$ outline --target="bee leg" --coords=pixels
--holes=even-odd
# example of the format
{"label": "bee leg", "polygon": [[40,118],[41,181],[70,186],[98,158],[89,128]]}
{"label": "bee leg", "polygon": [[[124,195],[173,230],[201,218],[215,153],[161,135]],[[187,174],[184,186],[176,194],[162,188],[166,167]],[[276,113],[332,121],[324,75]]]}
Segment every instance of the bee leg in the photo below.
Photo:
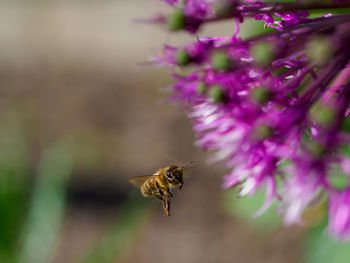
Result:
{"label": "bee leg", "polygon": [[168,200],[164,198],[160,197],[156,197],[162,201],[163,208],[165,215],[170,216],[169,207]]}
{"label": "bee leg", "polygon": [[163,200],[163,207],[165,214],[165,215],[170,216],[170,200],[166,198],[166,199]]}
{"label": "bee leg", "polygon": [[170,199],[166,196],[165,196],[163,191],[160,189],[159,188],[157,192],[156,190],[153,194],[156,198],[162,201],[163,207],[164,212],[166,216],[170,216]]}
{"label": "bee leg", "polygon": [[167,215],[170,216],[170,201],[171,200],[167,199]]}
{"label": "bee leg", "polygon": [[179,195],[181,192],[181,190],[183,186],[183,183],[180,183],[180,185],[178,189]]}
{"label": "bee leg", "polygon": [[166,192],[164,192],[161,190],[159,190],[163,197],[163,208],[166,216],[170,216],[170,200],[172,197],[172,195],[170,191],[165,189],[163,190]]}
{"label": "bee leg", "polygon": [[158,189],[157,191],[152,194],[158,198],[158,199],[163,200],[170,198],[170,199],[173,198],[173,194],[171,193],[169,189]]}
{"label": "bee leg", "polygon": [[171,189],[167,190],[167,197],[171,198],[169,199],[173,198],[173,195],[170,190]]}

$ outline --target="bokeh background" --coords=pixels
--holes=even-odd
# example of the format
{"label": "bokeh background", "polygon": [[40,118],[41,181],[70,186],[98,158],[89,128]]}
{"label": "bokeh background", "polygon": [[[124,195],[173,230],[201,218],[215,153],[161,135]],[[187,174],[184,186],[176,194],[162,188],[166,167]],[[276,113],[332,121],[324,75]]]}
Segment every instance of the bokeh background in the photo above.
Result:
{"label": "bokeh background", "polygon": [[[193,146],[194,137],[184,109],[166,100],[167,94],[164,88],[171,83],[167,70],[142,64],[153,54],[159,51],[164,43],[176,44],[191,39],[185,34],[172,35],[158,26],[135,23],[138,18],[147,18],[166,8],[164,4],[151,0],[31,1],[0,1],[0,249],[0,262],[37,263],[51,262],[55,263],[96,262],[100,263],[213,262],[260,263],[317,262],[326,256],[308,256],[304,248],[314,247],[314,242],[306,246],[303,241],[314,236],[304,234],[309,231],[302,227],[283,228],[273,210],[256,220],[251,220],[251,214],[263,203],[263,195],[259,194],[254,198],[238,200],[235,191],[222,191],[221,184],[225,170],[222,164],[208,164],[208,153],[201,152]],[[186,179],[181,195],[176,194],[172,204],[172,217],[164,217],[159,201],[144,198],[126,181],[133,176],[149,174],[173,161],[169,155],[183,163],[192,160],[196,162]],[[199,34],[231,35],[234,29],[233,23],[219,23]],[[257,31],[250,23],[243,31],[246,36]],[[321,251],[329,251],[331,246],[325,245]]]}

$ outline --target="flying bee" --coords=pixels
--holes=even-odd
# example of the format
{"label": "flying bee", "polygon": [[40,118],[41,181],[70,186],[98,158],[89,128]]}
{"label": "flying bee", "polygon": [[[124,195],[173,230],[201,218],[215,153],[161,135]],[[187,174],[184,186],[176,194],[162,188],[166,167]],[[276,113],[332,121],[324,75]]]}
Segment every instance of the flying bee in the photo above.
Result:
{"label": "flying bee", "polygon": [[156,171],[153,175],[143,176],[139,176],[129,179],[129,182],[136,186],[140,188],[141,192],[144,197],[154,197],[162,201],[164,211],[167,216],[170,216],[170,201],[173,196],[171,190],[178,186],[179,192],[182,188],[184,183],[183,180],[183,172],[186,167],[193,163],[193,161],[191,161],[182,166],[171,165],[160,169]]}

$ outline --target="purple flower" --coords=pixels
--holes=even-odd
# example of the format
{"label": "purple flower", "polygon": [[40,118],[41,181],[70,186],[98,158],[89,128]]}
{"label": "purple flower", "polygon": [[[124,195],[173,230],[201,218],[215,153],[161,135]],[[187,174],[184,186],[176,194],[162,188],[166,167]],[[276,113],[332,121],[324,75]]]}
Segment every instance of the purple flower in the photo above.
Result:
{"label": "purple flower", "polygon": [[329,199],[329,230],[331,234],[339,238],[344,239],[350,239],[350,188],[347,189],[340,192],[334,192],[330,194]]}
{"label": "purple flower", "polygon": [[317,175],[308,173],[304,176],[300,173],[287,179],[286,180],[283,186],[284,194],[281,209],[284,213],[284,221],[286,225],[289,225],[297,223],[302,223],[302,214],[305,209],[314,202],[320,190],[320,183],[318,180]]}
{"label": "purple flower", "polygon": [[[304,210],[310,205],[318,202],[321,195],[329,199],[330,232],[341,239],[350,235],[349,224],[350,213],[348,207],[349,193],[350,185],[346,184],[344,189],[339,189],[332,181],[336,165],[340,166],[345,174],[350,175],[350,161],[346,158],[344,148],[350,141],[348,116],[350,111],[350,49],[348,44],[350,40],[350,14],[329,14],[335,8],[350,7],[350,1],[320,2],[310,2],[285,3],[245,0],[233,0],[221,1],[219,5],[212,1],[190,0],[182,3],[171,1],[167,1],[176,8],[163,22],[171,31],[184,30],[194,34],[207,24],[222,20],[232,20],[235,24],[243,23],[245,18],[254,18],[265,22],[265,27],[272,28],[270,32],[247,39],[241,39],[238,35],[239,25],[232,37],[198,37],[196,41],[180,47],[165,46],[162,54],[154,58],[155,62],[162,65],[167,64],[175,69],[172,99],[182,101],[187,108],[197,136],[196,145],[204,149],[216,150],[213,160],[225,162],[229,171],[224,178],[224,188],[238,186],[241,196],[252,195],[260,188],[266,188],[266,201],[256,215],[263,213],[276,197],[280,202],[280,207],[286,224],[301,223]],[[328,14],[310,19],[308,10],[327,9]],[[187,74],[179,74],[179,70],[190,65],[191,69]]]}

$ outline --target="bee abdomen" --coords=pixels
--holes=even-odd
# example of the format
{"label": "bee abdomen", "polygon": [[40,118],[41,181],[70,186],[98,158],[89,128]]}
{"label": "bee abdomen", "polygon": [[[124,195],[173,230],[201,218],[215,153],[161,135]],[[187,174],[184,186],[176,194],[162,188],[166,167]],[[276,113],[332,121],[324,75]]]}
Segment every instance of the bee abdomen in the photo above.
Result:
{"label": "bee abdomen", "polygon": [[144,183],[141,187],[141,192],[144,197],[151,197],[153,195],[152,178],[149,178],[148,180],[144,182]]}

